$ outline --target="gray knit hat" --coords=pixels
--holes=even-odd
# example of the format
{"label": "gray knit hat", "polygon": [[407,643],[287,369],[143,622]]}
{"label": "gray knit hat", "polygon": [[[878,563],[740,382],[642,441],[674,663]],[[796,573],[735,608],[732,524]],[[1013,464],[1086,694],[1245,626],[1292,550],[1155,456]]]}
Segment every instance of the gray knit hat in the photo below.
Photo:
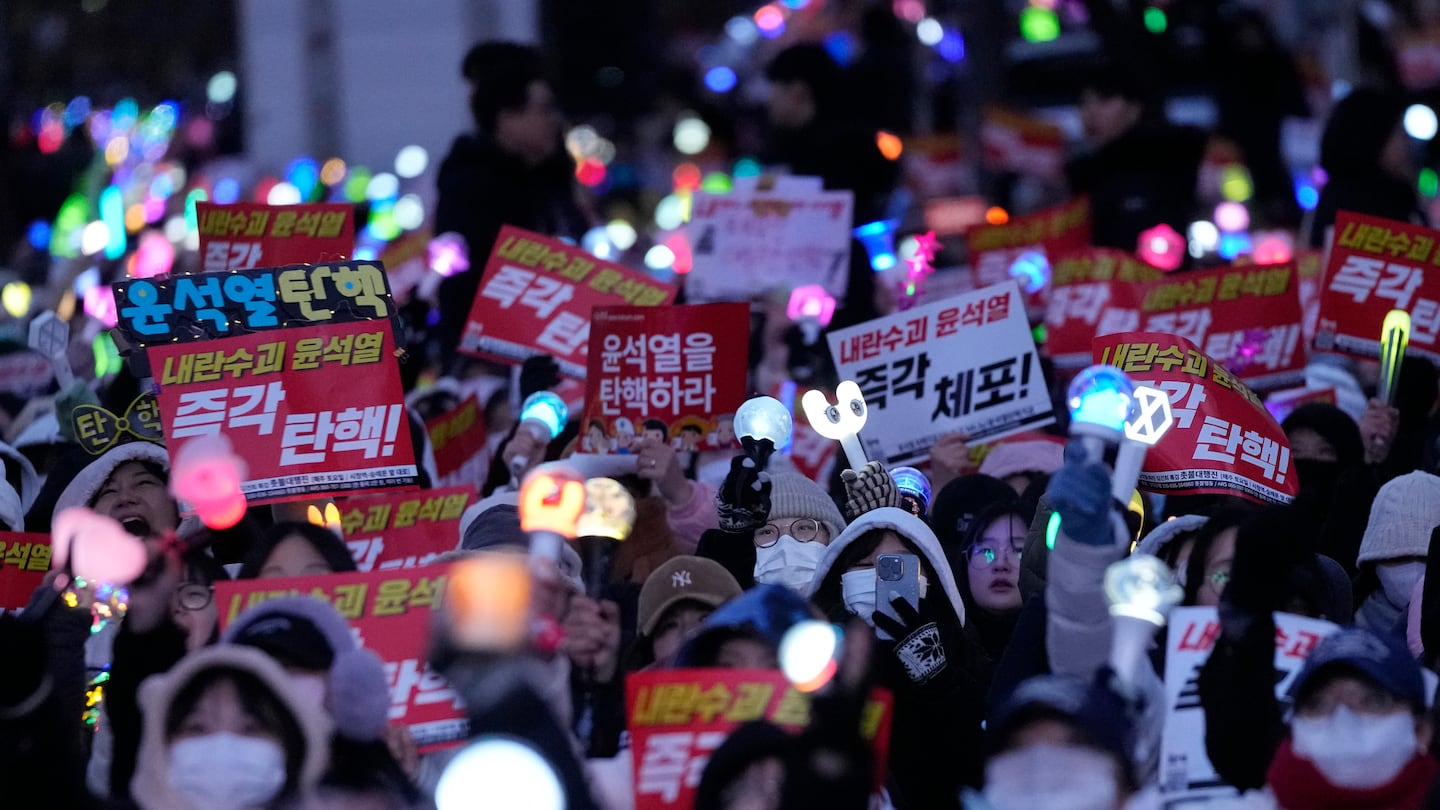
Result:
{"label": "gray knit hat", "polygon": [[1440,477],[1417,471],[1396,478],[1381,487],[1373,502],[1356,564],[1414,556],[1423,558],[1428,554],[1431,532],[1440,522]]}
{"label": "gray knit hat", "polygon": [[846,523],[835,503],[819,485],[807,477],[797,472],[778,471],[771,473],[771,508],[769,514],[769,520],[801,518],[812,518],[826,525],[831,538],[835,538],[844,530]]}

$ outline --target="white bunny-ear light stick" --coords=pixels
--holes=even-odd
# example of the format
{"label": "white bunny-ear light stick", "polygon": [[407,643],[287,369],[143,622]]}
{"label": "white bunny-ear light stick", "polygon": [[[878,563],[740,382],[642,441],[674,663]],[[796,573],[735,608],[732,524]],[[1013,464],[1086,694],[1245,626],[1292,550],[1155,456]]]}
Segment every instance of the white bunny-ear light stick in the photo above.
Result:
{"label": "white bunny-ear light stick", "polygon": [[836,388],[836,403],[832,405],[823,393],[817,390],[808,390],[802,398],[802,407],[813,429],[822,436],[840,442],[845,452],[851,469],[858,471],[867,464],[867,458],[858,436],[866,423],[868,411],[863,395],[857,383],[851,380],[844,380]]}

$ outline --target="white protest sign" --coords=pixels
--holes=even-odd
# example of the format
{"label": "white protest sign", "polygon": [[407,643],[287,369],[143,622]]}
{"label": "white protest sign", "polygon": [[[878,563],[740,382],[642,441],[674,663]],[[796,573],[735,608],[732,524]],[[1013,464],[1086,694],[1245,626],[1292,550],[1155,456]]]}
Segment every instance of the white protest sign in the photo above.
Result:
{"label": "white protest sign", "polygon": [[[1199,674],[1221,633],[1217,610],[1212,607],[1185,607],[1174,610],[1170,616],[1165,671],[1166,717],[1161,746],[1160,786],[1168,808],[1238,795],[1236,790],[1221,780],[1208,759],[1205,746],[1205,720],[1198,689]],[[1284,613],[1275,613],[1276,633],[1275,666],[1277,671],[1276,696],[1285,696],[1307,656],[1319,641],[1340,628],[1331,622]]]}
{"label": "white protest sign", "polygon": [[694,192],[688,229],[693,265],[686,282],[689,302],[747,300],[780,285],[789,288],[819,283],[835,298],[843,298],[847,287],[852,233],[853,194],[848,191],[831,191],[792,182],[765,189],[737,189],[725,194]]}
{"label": "white protest sign", "polygon": [[943,434],[962,431],[975,443],[983,443],[1054,422],[1052,406],[1020,292],[1013,280],[829,333],[829,347],[841,379],[852,379],[859,385],[868,409],[868,420],[860,436],[868,456],[889,465],[925,459],[932,444]]}

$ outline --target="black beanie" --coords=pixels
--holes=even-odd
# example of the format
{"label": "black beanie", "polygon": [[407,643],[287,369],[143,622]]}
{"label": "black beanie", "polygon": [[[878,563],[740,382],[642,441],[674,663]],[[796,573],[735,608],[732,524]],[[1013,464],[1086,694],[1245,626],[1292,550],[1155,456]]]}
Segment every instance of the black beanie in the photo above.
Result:
{"label": "black beanie", "polygon": [[1317,433],[1334,447],[1339,465],[1346,468],[1362,464],[1364,459],[1363,445],[1358,426],[1348,414],[1332,404],[1315,402],[1301,405],[1289,414],[1282,423],[1282,429],[1288,436],[1298,429],[1309,429]]}

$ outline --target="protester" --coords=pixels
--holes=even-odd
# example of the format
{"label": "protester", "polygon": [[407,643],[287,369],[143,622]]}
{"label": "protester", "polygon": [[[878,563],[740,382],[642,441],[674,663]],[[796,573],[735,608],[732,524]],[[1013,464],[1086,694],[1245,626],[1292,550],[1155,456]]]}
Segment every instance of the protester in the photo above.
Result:
{"label": "protester", "polygon": [[141,692],[144,729],[133,788],[136,801],[143,810],[182,810],[208,808],[260,809],[274,801],[306,792],[318,782],[328,755],[329,724],[319,706],[301,697],[278,664],[259,652],[240,647],[221,645],[191,655],[169,672],[146,681]]}
{"label": "protester", "polygon": [[1387,90],[1361,87],[1347,94],[1332,109],[1320,140],[1320,167],[1326,172],[1327,180],[1310,223],[1307,241],[1312,248],[1326,245],[1328,230],[1333,227],[1338,211],[1349,211],[1406,222],[1426,222],[1410,181],[1414,174],[1402,121],[1406,105],[1401,95]]}
{"label": "protester", "polygon": [[1395,479],[1383,486],[1376,495],[1357,559],[1360,575],[1355,583],[1356,624],[1379,634],[1403,635],[1404,617],[1417,582],[1423,576],[1433,528],[1440,525],[1440,478],[1423,472],[1415,472]]}
{"label": "protester", "polygon": [[740,586],[722,566],[709,559],[684,555],[674,557],[656,569],[646,580],[640,592],[638,602],[638,633],[629,655],[629,669],[636,670],[653,665],[663,666],[670,661],[683,643],[715,609],[742,593]]}
{"label": "protester", "polygon": [[353,571],[357,570],[354,559],[346,545],[333,531],[310,523],[284,522],[274,525],[262,540],[249,549],[237,575],[238,579],[293,577]]}

